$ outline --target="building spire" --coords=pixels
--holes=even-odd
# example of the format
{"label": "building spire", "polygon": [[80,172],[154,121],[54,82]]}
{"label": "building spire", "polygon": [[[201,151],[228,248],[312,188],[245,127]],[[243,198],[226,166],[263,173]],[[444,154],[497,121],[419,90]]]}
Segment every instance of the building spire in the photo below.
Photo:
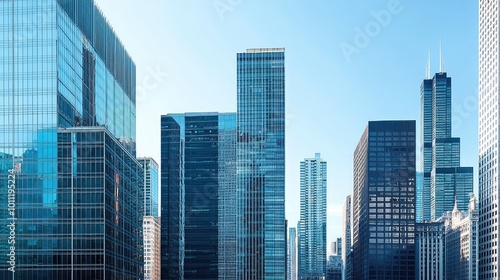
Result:
{"label": "building spire", "polygon": [[430,67],[431,59],[431,51],[429,47],[428,54],[428,59],[426,67],[426,79],[430,79],[431,71],[430,72],[431,65]]}
{"label": "building spire", "polygon": [[442,73],[444,72],[444,60],[442,56],[442,42],[440,37],[440,51],[439,49],[440,55],[440,68],[439,72]]}

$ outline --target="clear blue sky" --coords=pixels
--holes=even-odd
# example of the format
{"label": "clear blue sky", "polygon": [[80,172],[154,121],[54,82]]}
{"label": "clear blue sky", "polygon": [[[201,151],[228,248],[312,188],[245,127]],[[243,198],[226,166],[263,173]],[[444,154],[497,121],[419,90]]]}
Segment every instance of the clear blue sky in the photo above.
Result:
{"label": "clear blue sky", "polygon": [[[206,111],[232,112],[236,111],[236,53],[252,47],[286,47],[286,106],[287,114],[286,137],[286,215],[290,225],[295,225],[299,217],[299,162],[319,151],[328,162],[328,243],[341,236],[341,212],[345,196],[352,192],[352,153],[368,120],[403,119],[419,119],[419,96],[429,49],[432,57],[432,73],[439,71],[439,43],[441,38],[446,71],[452,78],[454,136],[462,137],[462,165],[474,167],[477,181],[477,30],[478,1],[388,0],[319,0],[315,1],[213,0],[200,1],[160,0],[136,1],[96,0],[121,39],[137,65],[137,84],[140,88],[137,106],[137,134],[138,156],[152,156],[160,163],[160,114]],[[357,36],[359,30],[363,30],[368,39],[362,35]]]}

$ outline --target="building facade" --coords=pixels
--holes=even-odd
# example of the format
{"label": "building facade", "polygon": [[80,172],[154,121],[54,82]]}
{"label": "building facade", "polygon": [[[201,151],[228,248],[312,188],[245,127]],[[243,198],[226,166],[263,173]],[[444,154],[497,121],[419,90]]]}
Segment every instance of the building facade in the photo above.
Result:
{"label": "building facade", "polygon": [[415,279],[415,167],[415,121],[370,121],[366,127],[354,152],[354,183],[352,204],[353,212],[353,261],[352,265],[353,279],[359,280],[370,279]]}
{"label": "building facade", "polygon": [[342,246],[343,249],[341,254],[342,258],[342,267],[343,279],[345,280],[346,276],[347,260],[348,260],[347,255],[350,253],[352,244],[352,226],[351,228],[352,222],[352,200],[351,195],[347,196],[343,206],[343,213],[342,217],[343,221],[342,223],[343,227]]}
{"label": "building facade", "polygon": [[245,53],[237,53],[237,195],[238,199],[237,212],[237,242],[238,246],[237,265],[237,279],[286,279],[286,273],[285,178],[285,54],[282,48],[274,49],[248,49]]}
{"label": "building facade", "polygon": [[422,190],[417,197],[417,205],[422,208],[422,221],[433,221],[440,217],[444,212],[452,210],[456,199],[460,210],[467,211],[468,195],[473,191],[473,167],[460,167],[460,138],[451,137],[452,117],[451,79],[446,72],[440,71],[431,80],[428,76],[421,85],[421,140],[421,169],[423,173],[423,183]]}
{"label": "building facade", "polygon": [[445,279],[446,268],[445,265],[446,251],[445,247],[446,243],[445,226],[445,220],[440,220],[435,222],[417,223],[416,226],[416,248],[417,252],[416,259],[417,266],[416,269],[417,275],[416,279],[420,280]]}
{"label": "building facade", "polygon": [[478,267],[479,255],[479,214],[477,209],[475,196],[471,193],[468,209],[468,211],[459,211],[457,204],[454,208],[446,224],[446,279],[452,280],[459,279],[475,280],[479,278],[479,271]]}
{"label": "building facade", "polygon": [[500,117],[499,107],[491,104],[498,104],[499,92],[499,48],[500,44],[499,37],[499,0],[479,0],[479,88],[478,96],[479,144],[479,204],[480,208],[479,215],[479,279],[496,279],[500,278],[499,269],[499,238],[500,232],[499,221],[500,217],[499,200],[499,181],[500,177],[499,162],[499,133],[498,124]]}
{"label": "building facade", "polygon": [[161,116],[161,135],[162,165],[161,169],[162,201],[162,279],[234,279],[236,264],[236,225],[235,221],[236,191],[236,115],[232,113],[223,114],[215,113],[187,113]]}
{"label": "building facade", "polygon": [[149,216],[158,217],[159,215],[158,207],[159,197],[158,193],[159,177],[159,166],[153,158],[145,157],[147,158],[138,158],[138,160],[141,164],[144,171],[143,175],[144,179],[144,212],[145,216]]}
{"label": "building facade", "polygon": [[290,280],[297,280],[297,232],[296,228],[291,227],[293,228],[289,228],[288,241],[288,263],[287,272],[288,276],[287,279]]}
{"label": "building facade", "polygon": [[327,280],[342,280],[342,260],[340,255],[336,255],[334,256],[329,256],[327,264],[327,271],[324,279]]}
{"label": "building facade", "polygon": [[[142,235],[136,229],[142,228],[142,220],[135,217],[142,214],[142,204],[137,205],[136,200],[143,197],[135,192],[142,182],[136,182],[136,169],[135,150],[136,119],[135,112],[135,65],[103,14],[91,0],[45,0],[41,1],[1,1],[0,8],[3,13],[0,23],[1,53],[0,68],[4,70],[0,76],[0,159],[0,166],[10,165],[17,168],[16,211],[16,277],[22,279],[62,279],[81,278],[104,279],[102,275],[123,279],[136,279],[142,277]],[[8,248],[0,246],[0,278],[7,279],[11,275],[2,275],[6,270]],[[71,127],[105,126],[107,131],[61,131]],[[84,142],[95,136],[110,142],[116,150],[112,152],[102,145],[102,139],[91,143]],[[0,219],[0,240],[7,240],[6,219]],[[77,144],[73,148],[84,154],[60,154],[71,150],[68,143]],[[0,207],[0,214],[5,215],[8,205],[5,200]],[[114,156],[112,160],[101,161],[105,151]],[[117,209],[103,198],[118,199]],[[72,171],[68,170],[68,158],[75,160]],[[116,246],[103,247],[103,241],[116,242]],[[77,146],[96,146],[86,152]],[[122,232],[121,237],[112,237],[113,232]],[[0,188],[7,190],[6,179]],[[122,167],[118,166],[117,159],[123,160]],[[113,193],[115,187],[120,191],[117,195]],[[87,157],[89,163],[79,162]],[[106,216],[97,220],[99,213]],[[79,238],[78,244],[70,241]],[[87,191],[93,195],[82,195]],[[7,177],[5,171],[0,176]],[[119,139],[117,144],[112,138]]]}
{"label": "building facade", "polygon": [[421,172],[416,172],[416,222],[419,223],[423,222],[423,201],[422,203],[423,197],[423,173]]}
{"label": "building facade", "polygon": [[342,256],[342,243],[343,245],[342,238],[340,237],[335,240],[337,241],[332,242],[331,245],[331,255],[340,256]]}
{"label": "building facade", "polygon": [[298,257],[299,264],[298,269],[299,279],[323,279],[326,274],[327,249],[326,236],[327,224],[326,226],[327,169],[327,162],[322,159],[320,154],[316,153],[314,158],[308,158],[300,163],[300,234],[299,241],[300,253]]}
{"label": "building facade", "polygon": [[144,244],[143,242],[144,254],[144,280],[161,280],[161,233],[160,218],[152,216],[144,216],[143,221],[143,236]]}

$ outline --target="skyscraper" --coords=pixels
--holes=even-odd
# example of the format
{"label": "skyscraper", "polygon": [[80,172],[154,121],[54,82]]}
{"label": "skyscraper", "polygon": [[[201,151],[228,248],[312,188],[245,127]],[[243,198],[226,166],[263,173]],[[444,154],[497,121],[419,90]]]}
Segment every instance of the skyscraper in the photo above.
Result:
{"label": "skyscraper", "polygon": [[370,121],[366,127],[354,152],[354,183],[352,203],[353,211],[353,279],[361,280],[368,279],[415,279],[415,273],[415,121]]}
{"label": "skyscraper", "polygon": [[323,279],[326,275],[327,246],[326,243],[326,224],[327,170],[327,162],[322,159],[319,153],[316,153],[314,158],[307,158],[300,163],[300,235],[299,240],[300,254],[298,257],[299,264],[298,269],[299,279]]}
{"label": "skyscraper", "polygon": [[422,192],[418,193],[417,200],[417,205],[422,207],[422,221],[433,221],[441,216],[444,212],[452,210],[456,199],[458,205],[458,209],[463,211],[467,210],[469,195],[473,190],[473,167],[460,167],[460,138],[451,137],[452,110],[451,105],[451,79],[445,72],[439,71],[431,80],[428,76],[423,82],[421,86],[421,132],[420,136],[421,146],[421,168],[423,172],[423,181]]}
{"label": "skyscraper", "polygon": [[161,117],[161,154],[162,216],[162,279],[234,279],[236,264],[235,260],[236,250],[235,226],[236,186],[236,115],[232,113],[223,114],[215,113],[188,113],[184,114],[171,114]]}
{"label": "skyscraper", "polygon": [[159,182],[158,171],[158,165],[154,159],[146,157],[144,158],[138,158],[138,160],[141,164],[144,171],[143,175],[144,179],[144,216],[150,216],[157,217],[159,216],[158,207],[159,198],[158,195],[158,186]]}
{"label": "skyscraper", "polygon": [[[135,65],[108,22],[92,0],[46,0],[42,1],[1,1],[2,20],[0,20],[0,68],[4,70],[0,76],[0,135],[0,166],[8,165],[18,167],[16,191],[16,277],[24,279],[101,279],[105,278],[133,279],[142,278],[142,192],[141,167],[135,159],[136,110]],[[0,279],[9,279],[3,273],[7,271],[5,256],[9,253],[0,244]],[[0,224],[0,240],[7,240],[5,229],[7,220],[2,218]],[[7,203],[2,202],[0,214],[5,213]],[[7,191],[7,180],[0,188]],[[1,173],[0,177],[7,177],[7,173]]]}
{"label": "skyscraper", "polygon": [[297,280],[297,239],[296,241],[297,233],[296,228],[291,227],[293,228],[289,228],[288,243],[288,265],[287,272],[288,276],[287,279],[290,280]]}
{"label": "skyscraper", "polygon": [[343,224],[342,247],[342,269],[343,279],[346,280],[346,273],[348,257],[352,244],[352,202],[351,195],[348,195],[344,203],[342,219],[343,219],[342,226]]}
{"label": "skyscraper", "polygon": [[237,228],[238,250],[237,263],[238,279],[286,279],[285,200],[285,55],[283,48],[265,49],[249,49],[245,52],[237,54],[237,190],[238,197],[237,216]]}
{"label": "skyscraper", "polygon": [[479,279],[496,279],[500,277],[499,270],[499,238],[500,232],[499,221],[500,217],[499,200],[499,182],[500,176],[499,171],[499,152],[498,148],[500,136],[498,126],[500,119],[498,104],[499,94],[499,50],[500,44],[499,37],[499,0],[479,0],[479,91],[478,95],[479,111],[479,205],[480,209],[479,213]]}
{"label": "skyscraper", "polygon": [[144,243],[143,247],[144,255],[144,280],[160,280],[161,270],[161,233],[160,218],[151,216],[145,216],[143,220],[143,237]]}

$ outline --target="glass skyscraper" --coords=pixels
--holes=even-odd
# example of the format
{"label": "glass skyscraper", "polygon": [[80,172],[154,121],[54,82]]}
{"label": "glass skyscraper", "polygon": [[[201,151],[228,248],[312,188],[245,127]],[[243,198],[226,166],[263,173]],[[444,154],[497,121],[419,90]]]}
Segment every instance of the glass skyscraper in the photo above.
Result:
{"label": "glass skyscraper", "polygon": [[[0,106],[0,167],[17,167],[14,213],[17,219],[15,230],[16,278],[21,279],[82,279],[136,279],[142,277],[142,238],[140,229],[142,225],[142,204],[135,203],[143,197],[136,191],[142,188],[142,181],[136,181],[143,170],[135,159],[135,80],[135,65],[102,13],[91,0],[17,0],[13,1],[0,1]],[[0,208],[0,240],[7,240],[6,224],[7,202],[2,200]],[[0,247],[0,271],[7,272],[6,261],[7,249],[3,243]],[[0,190],[7,191],[7,180],[1,179]],[[101,128],[77,130],[73,127],[87,127],[92,126]],[[7,178],[6,170],[2,168],[0,177]]]}
{"label": "glass skyscraper", "polygon": [[285,53],[283,48],[265,48],[261,49],[248,49],[245,53],[237,53],[237,195],[238,199],[237,212],[237,242],[238,246],[237,265],[237,279],[286,279],[285,177]]}
{"label": "glass skyscraper", "polygon": [[293,227],[289,227],[288,242],[288,255],[287,280],[297,280],[297,237],[297,229]]}
{"label": "glass skyscraper", "polygon": [[158,165],[154,159],[146,157],[147,158],[138,158],[138,160],[141,164],[144,171],[143,175],[144,179],[144,216],[150,216],[157,217],[159,216],[158,207],[159,198],[158,195],[158,186],[159,182],[158,171]]}
{"label": "glass skyscraper", "polygon": [[346,280],[347,278],[347,268],[352,265],[347,263],[349,259],[348,257],[351,251],[352,243],[352,196],[348,195],[346,198],[343,206],[342,223],[343,228],[342,233],[342,250],[341,254],[342,258],[342,264],[343,262],[342,269],[343,279]]}
{"label": "glass skyscraper", "polygon": [[417,204],[422,210],[421,214],[417,216],[423,221],[433,221],[440,217],[444,212],[453,210],[456,198],[459,210],[466,211],[468,206],[469,195],[473,190],[473,167],[460,167],[460,138],[451,137],[452,110],[451,105],[451,78],[444,72],[439,72],[431,79],[424,79],[421,88],[421,169],[423,173],[423,183],[421,191],[417,193]]}
{"label": "glass skyscraper", "polygon": [[500,194],[499,189],[500,172],[499,165],[499,144],[500,139],[499,130],[500,113],[498,105],[499,95],[499,60],[500,36],[499,32],[500,14],[500,0],[479,0],[479,89],[478,95],[479,101],[478,115],[479,125],[479,216],[479,279],[496,279],[500,277],[499,270],[500,262],[499,253],[500,217],[499,198]]}
{"label": "glass skyscraper", "polygon": [[[300,163],[300,229],[299,242],[298,269],[299,279],[305,279],[318,280],[326,278],[327,245],[326,236],[327,223],[326,221],[327,189],[327,162],[322,159],[318,152],[314,158],[308,158]],[[338,246],[341,241],[337,241]]]}
{"label": "glass skyscraper", "polygon": [[416,155],[415,144],[415,121],[370,121],[362,135],[354,153],[354,184],[352,200],[353,214],[353,244],[352,279],[360,280],[393,279],[415,279],[415,159]]}
{"label": "glass skyscraper", "polygon": [[162,261],[162,279],[235,279],[236,269],[236,127],[236,114],[232,113],[223,114],[215,113],[187,113],[185,114],[170,114],[161,117],[161,182],[162,188],[161,201]]}

